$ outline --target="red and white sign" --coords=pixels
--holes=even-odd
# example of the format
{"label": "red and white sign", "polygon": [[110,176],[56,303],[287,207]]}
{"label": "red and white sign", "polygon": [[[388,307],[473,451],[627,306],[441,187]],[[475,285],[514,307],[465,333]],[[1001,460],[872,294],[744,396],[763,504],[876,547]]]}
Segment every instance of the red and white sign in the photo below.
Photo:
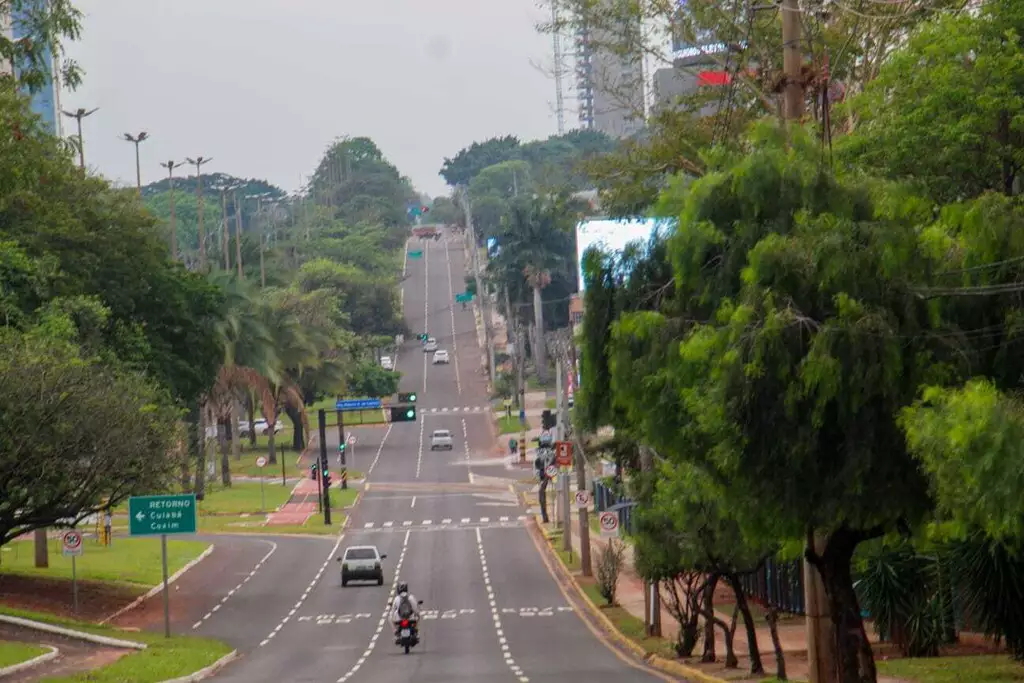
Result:
{"label": "red and white sign", "polygon": [[571,467],[572,465],[573,452],[572,443],[570,442],[561,441],[555,443],[555,464],[560,467]]}
{"label": "red and white sign", "polygon": [[68,530],[62,536],[63,556],[78,556],[82,555],[83,549],[83,539],[80,532],[73,530]]}
{"label": "red and white sign", "polygon": [[581,509],[589,507],[590,499],[590,495],[589,491],[585,490],[580,490],[575,493],[575,506]]}
{"label": "red and white sign", "polygon": [[619,519],[617,513],[605,511],[601,513],[599,517],[599,522],[601,537],[613,537],[618,535],[619,525]]}
{"label": "red and white sign", "polygon": [[558,476],[558,471],[557,467],[553,465],[549,465],[545,470],[546,474],[549,479],[554,479]]}

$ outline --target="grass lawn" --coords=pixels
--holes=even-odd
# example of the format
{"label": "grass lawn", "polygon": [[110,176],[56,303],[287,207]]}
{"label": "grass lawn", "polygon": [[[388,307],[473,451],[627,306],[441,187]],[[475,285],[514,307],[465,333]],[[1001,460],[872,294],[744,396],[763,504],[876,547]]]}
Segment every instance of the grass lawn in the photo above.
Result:
{"label": "grass lawn", "polygon": [[[148,589],[162,581],[160,538],[134,538],[116,537],[110,547],[87,542],[82,556],[77,558],[76,570],[78,579],[102,581],[133,585]],[[0,573],[40,576],[57,579],[71,579],[71,557],[65,557],[59,553],[50,553],[49,568],[37,569],[34,565],[33,541],[13,541],[4,547],[0,567]],[[168,551],[168,570],[171,575],[206,550],[209,544],[197,541],[169,539],[167,543]]]}
{"label": "grass lawn", "polygon": [[[650,654],[656,654],[672,661],[676,658],[673,644],[666,638],[646,637],[643,621],[621,607],[607,605],[594,579],[577,575],[573,576],[583,591],[610,621],[620,633],[636,643]],[[561,532],[546,534],[550,544],[562,563],[574,574],[580,570],[578,555],[561,550]]]}
{"label": "grass lawn", "polygon": [[1006,655],[983,655],[979,656],[955,656],[931,658],[893,659],[876,662],[879,675],[894,677],[918,683],[960,683],[968,680],[974,683],[1010,683],[1024,680],[1024,666],[1014,662]]}
{"label": "grass lawn", "polygon": [[[244,513],[261,513],[261,483],[248,482],[234,482],[231,488],[223,488],[218,485],[208,487],[205,499],[197,504],[200,517],[212,515],[226,515]],[[263,485],[263,495],[265,503],[262,511],[271,512],[286,502],[290,498],[293,485],[282,486],[280,479],[268,478]]]}
{"label": "grass lawn", "polygon": [[[326,412],[325,419],[327,426],[337,426],[336,398],[325,398],[306,408],[311,429],[316,429],[318,410],[323,408]],[[357,426],[361,424],[380,424],[386,422],[383,409],[345,412],[343,419],[345,426]]]}
{"label": "grass lawn", "polygon": [[[283,464],[286,478],[291,478],[309,474],[304,468],[296,467],[297,455],[292,450],[285,453],[277,452],[278,462],[274,464],[267,463],[263,468],[256,466],[257,457],[266,457],[266,450],[257,449],[243,452],[239,459],[230,458],[230,470],[232,474],[250,477],[266,476],[268,482],[276,480],[280,484]],[[219,473],[217,479],[219,482]]]}
{"label": "grass lawn", "polygon": [[[498,419],[497,422],[499,434],[504,434],[519,433],[521,428],[518,416],[515,415],[510,418],[502,414]],[[528,432],[531,428],[528,420],[525,425],[525,428]]]}
{"label": "grass lawn", "polygon": [[4,641],[0,641],[0,668],[16,665],[34,658],[50,651],[48,649],[34,645],[17,642]]}
{"label": "grass lawn", "polygon": [[555,410],[557,406],[557,398],[547,398],[545,401],[545,408],[551,410]]}
{"label": "grass lawn", "polygon": [[358,494],[358,490],[352,488],[344,490],[332,488],[331,498],[332,524],[328,526],[324,525],[322,513],[315,514],[303,525],[266,525],[266,516],[260,513],[204,515],[199,518],[199,531],[205,533],[235,533],[336,535],[348,517],[345,508],[353,504]]}
{"label": "grass lawn", "polygon": [[147,644],[147,650],[133,651],[114,662],[101,668],[71,676],[47,679],[47,683],[154,683],[187,676],[212,664],[232,651],[231,647],[218,641],[204,638],[177,636],[167,639],[162,635],[143,632],[129,632],[41,614],[11,609],[0,606],[1,613],[67,627],[99,635],[135,641]]}

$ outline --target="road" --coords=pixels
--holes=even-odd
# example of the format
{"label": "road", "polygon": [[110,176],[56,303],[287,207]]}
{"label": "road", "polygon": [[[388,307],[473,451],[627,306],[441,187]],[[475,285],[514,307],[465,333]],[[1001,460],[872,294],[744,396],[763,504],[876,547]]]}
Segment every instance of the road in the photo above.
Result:
{"label": "road", "polygon": [[[463,288],[466,260],[461,243],[442,241],[412,242],[424,257],[408,261],[403,290],[404,312],[414,337],[397,352],[396,366],[403,374],[401,391],[418,391],[419,420],[382,427],[356,427],[355,467],[367,473],[368,483],[343,533],[338,539],[280,538],[252,539],[248,552],[256,570],[237,571],[203,590],[217,607],[192,624],[194,633],[225,639],[243,655],[215,678],[219,681],[425,683],[583,680],[592,683],[666,680],[635,665],[600,641],[550,574],[526,526],[526,518],[508,484],[494,478],[511,475],[493,454],[494,439],[473,315],[453,300]],[[387,619],[389,597],[400,576],[423,603],[422,642],[407,656],[395,645]],[[351,583],[342,589],[336,557],[349,545],[374,544],[385,554],[385,585]],[[433,366],[414,336],[425,330],[453,357],[450,365]],[[452,452],[430,452],[430,431],[439,428],[451,430],[456,444]],[[327,441],[336,450],[336,432]]]}

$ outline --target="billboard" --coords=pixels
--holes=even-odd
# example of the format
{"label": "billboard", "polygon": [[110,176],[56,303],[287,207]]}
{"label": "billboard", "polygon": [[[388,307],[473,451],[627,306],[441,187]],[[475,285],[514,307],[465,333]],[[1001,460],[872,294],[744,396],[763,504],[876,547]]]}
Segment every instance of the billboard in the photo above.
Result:
{"label": "billboard", "polygon": [[597,246],[608,252],[620,252],[630,243],[638,240],[646,242],[655,232],[668,230],[675,223],[675,219],[655,218],[613,219],[607,218],[595,218],[582,221],[576,225],[576,251],[578,286],[581,294],[584,290],[584,282],[582,261],[584,253],[592,246]]}

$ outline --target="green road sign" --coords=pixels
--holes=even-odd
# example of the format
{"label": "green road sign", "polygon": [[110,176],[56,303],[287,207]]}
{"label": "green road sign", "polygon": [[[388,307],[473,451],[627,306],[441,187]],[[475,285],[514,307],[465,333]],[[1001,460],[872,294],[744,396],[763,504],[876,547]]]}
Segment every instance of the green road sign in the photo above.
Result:
{"label": "green road sign", "polygon": [[167,534],[196,534],[197,524],[197,510],[195,493],[133,497],[129,499],[130,536],[149,536]]}
{"label": "green road sign", "polygon": [[418,250],[414,251],[409,251],[408,255],[410,259],[418,259],[422,258],[423,254],[423,250]]}
{"label": "green road sign", "polygon": [[467,292],[456,294],[456,302],[462,303],[471,302],[473,299],[473,295]]}

